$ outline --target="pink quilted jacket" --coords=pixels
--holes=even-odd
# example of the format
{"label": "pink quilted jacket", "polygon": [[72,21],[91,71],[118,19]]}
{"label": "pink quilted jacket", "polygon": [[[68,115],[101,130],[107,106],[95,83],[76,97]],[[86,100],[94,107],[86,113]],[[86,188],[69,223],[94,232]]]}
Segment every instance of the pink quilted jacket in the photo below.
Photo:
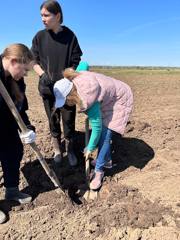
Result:
{"label": "pink quilted jacket", "polygon": [[129,86],[123,82],[110,77],[106,76],[105,75],[87,71],[82,71],[80,75],[72,80],[76,87],[79,97],[81,98],[83,107],[82,106],[81,111],[85,111],[93,105],[97,101],[101,103],[101,107],[103,122],[104,125],[110,129],[118,133],[123,134],[125,130],[129,116],[132,110],[133,102],[133,95],[131,90]]}

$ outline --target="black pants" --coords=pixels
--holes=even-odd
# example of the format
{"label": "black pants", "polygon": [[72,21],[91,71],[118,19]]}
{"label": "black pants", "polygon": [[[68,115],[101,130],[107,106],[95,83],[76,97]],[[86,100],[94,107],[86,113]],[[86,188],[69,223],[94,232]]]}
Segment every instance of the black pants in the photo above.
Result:
{"label": "black pants", "polygon": [[20,162],[23,156],[23,146],[18,134],[18,133],[13,134],[15,135],[8,136],[8,139],[3,139],[3,142],[0,141],[0,159],[3,172],[4,181],[4,185],[6,188],[13,187],[18,187],[19,183],[19,178],[20,170],[19,172],[20,166]]}
{"label": "black pants", "polygon": [[62,120],[63,126],[64,136],[66,139],[70,139],[74,137],[75,131],[75,122],[76,110],[76,106],[72,106],[72,107],[65,105],[64,106],[64,107],[60,109],[56,109],[55,113],[54,110],[54,98],[48,98],[44,99],[43,97],[43,101],[45,109],[49,122],[49,126],[51,134],[53,137],[57,138],[61,136],[61,134],[60,121],[62,116]]}

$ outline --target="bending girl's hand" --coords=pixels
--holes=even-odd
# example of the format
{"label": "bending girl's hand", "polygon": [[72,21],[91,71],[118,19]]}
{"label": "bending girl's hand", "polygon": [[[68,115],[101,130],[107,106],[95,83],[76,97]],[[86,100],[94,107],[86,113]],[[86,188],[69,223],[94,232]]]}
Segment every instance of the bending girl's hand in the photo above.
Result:
{"label": "bending girl's hand", "polygon": [[86,148],[84,150],[84,156],[86,161],[91,157],[92,153],[92,151],[91,151]]}

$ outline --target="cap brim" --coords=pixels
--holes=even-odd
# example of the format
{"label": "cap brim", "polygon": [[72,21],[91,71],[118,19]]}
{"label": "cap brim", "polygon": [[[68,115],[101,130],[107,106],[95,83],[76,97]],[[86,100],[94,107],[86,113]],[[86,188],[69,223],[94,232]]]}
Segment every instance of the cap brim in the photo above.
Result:
{"label": "cap brim", "polygon": [[55,104],[55,108],[60,108],[64,106],[66,99],[64,98],[65,99],[60,98],[62,99],[56,99]]}

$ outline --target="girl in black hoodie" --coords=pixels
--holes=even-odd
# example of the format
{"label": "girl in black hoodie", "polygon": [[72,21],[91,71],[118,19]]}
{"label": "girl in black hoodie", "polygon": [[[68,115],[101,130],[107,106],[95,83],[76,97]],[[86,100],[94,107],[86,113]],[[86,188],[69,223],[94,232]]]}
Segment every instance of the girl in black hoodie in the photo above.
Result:
{"label": "girl in black hoodie", "polygon": [[[27,194],[20,192],[18,187],[19,183],[19,176],[20,162],[23,156],[23,147],[18,131],[18,126],[11,112],[3,98],[0,93],[0,157],[1,165],[3,172],[4,183],[5,191],[5,199],[18,201],[20,203],[26,203],[31,201],[31,197]],[[22,118],[29,129],[30,129],[26,136],[22,136],[22,140],[26,143],[32,143],[35,139],[35,135],[34,128],[31,124],[26,113],[28,106],[27,99],[25,95],[25,84],[23,78],[31,68],[33,57],[31,52],[25,45],[21,44],[13,44],[6,48],[0,57],[0,78],[16,106]],[[6,218],[5,214],[0,210],[0,223],[4,222]]]}

